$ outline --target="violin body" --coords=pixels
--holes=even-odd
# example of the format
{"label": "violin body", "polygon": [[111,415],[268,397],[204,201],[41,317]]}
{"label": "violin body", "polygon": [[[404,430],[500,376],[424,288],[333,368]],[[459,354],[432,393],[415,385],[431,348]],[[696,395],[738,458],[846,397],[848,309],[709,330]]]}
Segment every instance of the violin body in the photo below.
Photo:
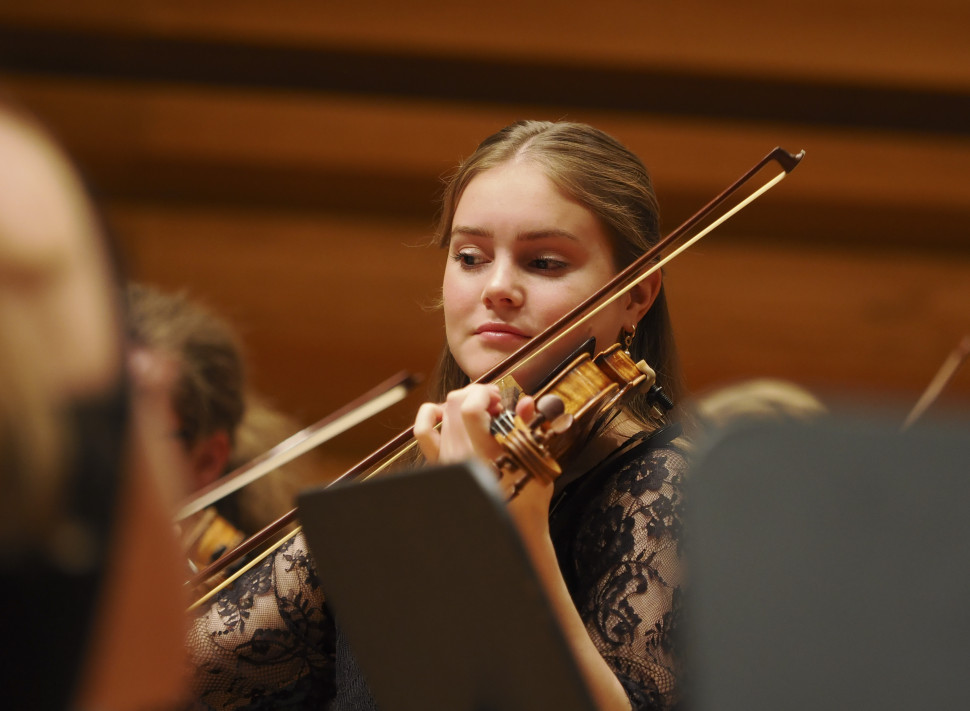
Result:
{"label": "violin body", "polygon": [[194,517],[185,521],[181,527],[183,534],[181,538],[183,555],[191,572],[196,573],[214,562],[227,552],[232,550],[245,540],[246,535],[216,511],[215,507],[208,507]]}
{"label": "violin body", "polygon": [[[500,481],[510,500],[534,477],[546,482],[555,481],[562,472],[559,462],[581,443],[629,396],[643,389],[655,389],[656,374],[644,360],[636,364],[618,343],[592,358],[586,352],[576,358],[535,394],[536,416],[529,424],[517,417],[492,429],[493,433],[506,452],[495,462]],[[658,403],[663,401],[657,391],[654,396]],[[662,417],[662,411],[655,406],[657,416]]]}

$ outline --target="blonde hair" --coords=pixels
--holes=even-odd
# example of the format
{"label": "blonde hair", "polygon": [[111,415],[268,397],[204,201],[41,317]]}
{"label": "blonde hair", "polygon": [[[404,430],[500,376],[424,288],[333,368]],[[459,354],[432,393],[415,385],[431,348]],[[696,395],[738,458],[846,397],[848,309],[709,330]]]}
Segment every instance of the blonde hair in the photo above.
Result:
{"label": "blonde hair", "polygon": [[703,394],[697,398],[694,406],[697,424],[704,429],[714,429],[723,428],[738,422],[770,420],[783,421],[810,421],[827,413],[827,407],[814,394],[797,384],[786,380],[770,378],[759,378],[731,384]]}
{"label": "blonde hair", "polygon": [[[296,494],[307,486],[321,483],[328,468],[325,456],[318,449],[307,453],[253,482],[235,494],[231,509],[234,519],[244,531],[259,531],[294,507]],[[267,451],[303,428],[297,420],[273,407],[258,394],[248,390],[246,413],[236,433],[236,443],[227,469],[232,471]]]}

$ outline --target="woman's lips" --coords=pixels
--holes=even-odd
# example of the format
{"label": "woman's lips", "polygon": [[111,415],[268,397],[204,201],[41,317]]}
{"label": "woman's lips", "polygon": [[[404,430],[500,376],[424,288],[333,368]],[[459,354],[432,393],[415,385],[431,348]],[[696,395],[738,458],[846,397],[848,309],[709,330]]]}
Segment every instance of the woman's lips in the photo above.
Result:
{"label": "woman's lips", "polygon": [[530,338],[529,336],[518,329],[504,324],[497,324],[492,323],[485,324],[476,329],[475,334],[482,342],[492,345],[498,346],[519,345]]}

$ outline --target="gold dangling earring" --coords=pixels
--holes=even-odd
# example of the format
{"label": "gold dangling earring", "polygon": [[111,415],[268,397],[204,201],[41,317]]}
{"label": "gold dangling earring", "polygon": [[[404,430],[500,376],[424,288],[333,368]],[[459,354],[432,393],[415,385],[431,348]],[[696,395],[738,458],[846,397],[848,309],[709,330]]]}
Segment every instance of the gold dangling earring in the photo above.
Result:
{"label": "gold dangling earring", "polygon": [[636,325],[634,324],[629,331],[623,328],[624,344],[626,353],[629,354],[632,343],[635,335]]}

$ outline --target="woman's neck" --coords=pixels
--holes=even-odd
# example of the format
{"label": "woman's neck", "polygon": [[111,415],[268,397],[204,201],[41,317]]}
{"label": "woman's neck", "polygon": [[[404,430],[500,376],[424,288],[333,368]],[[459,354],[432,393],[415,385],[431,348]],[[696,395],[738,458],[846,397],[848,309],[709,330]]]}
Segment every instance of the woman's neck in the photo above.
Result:
{"label": "woman's neck", "polygon": [[631,437],[643,431],[644,427],[642,423],[634,417],[624,408],[615,413],[605,425],[587,441],[580,451],[567,462],[563,463],[563,469],[564,475],[572,475],[570,478],[590,471],[607,458]]}

